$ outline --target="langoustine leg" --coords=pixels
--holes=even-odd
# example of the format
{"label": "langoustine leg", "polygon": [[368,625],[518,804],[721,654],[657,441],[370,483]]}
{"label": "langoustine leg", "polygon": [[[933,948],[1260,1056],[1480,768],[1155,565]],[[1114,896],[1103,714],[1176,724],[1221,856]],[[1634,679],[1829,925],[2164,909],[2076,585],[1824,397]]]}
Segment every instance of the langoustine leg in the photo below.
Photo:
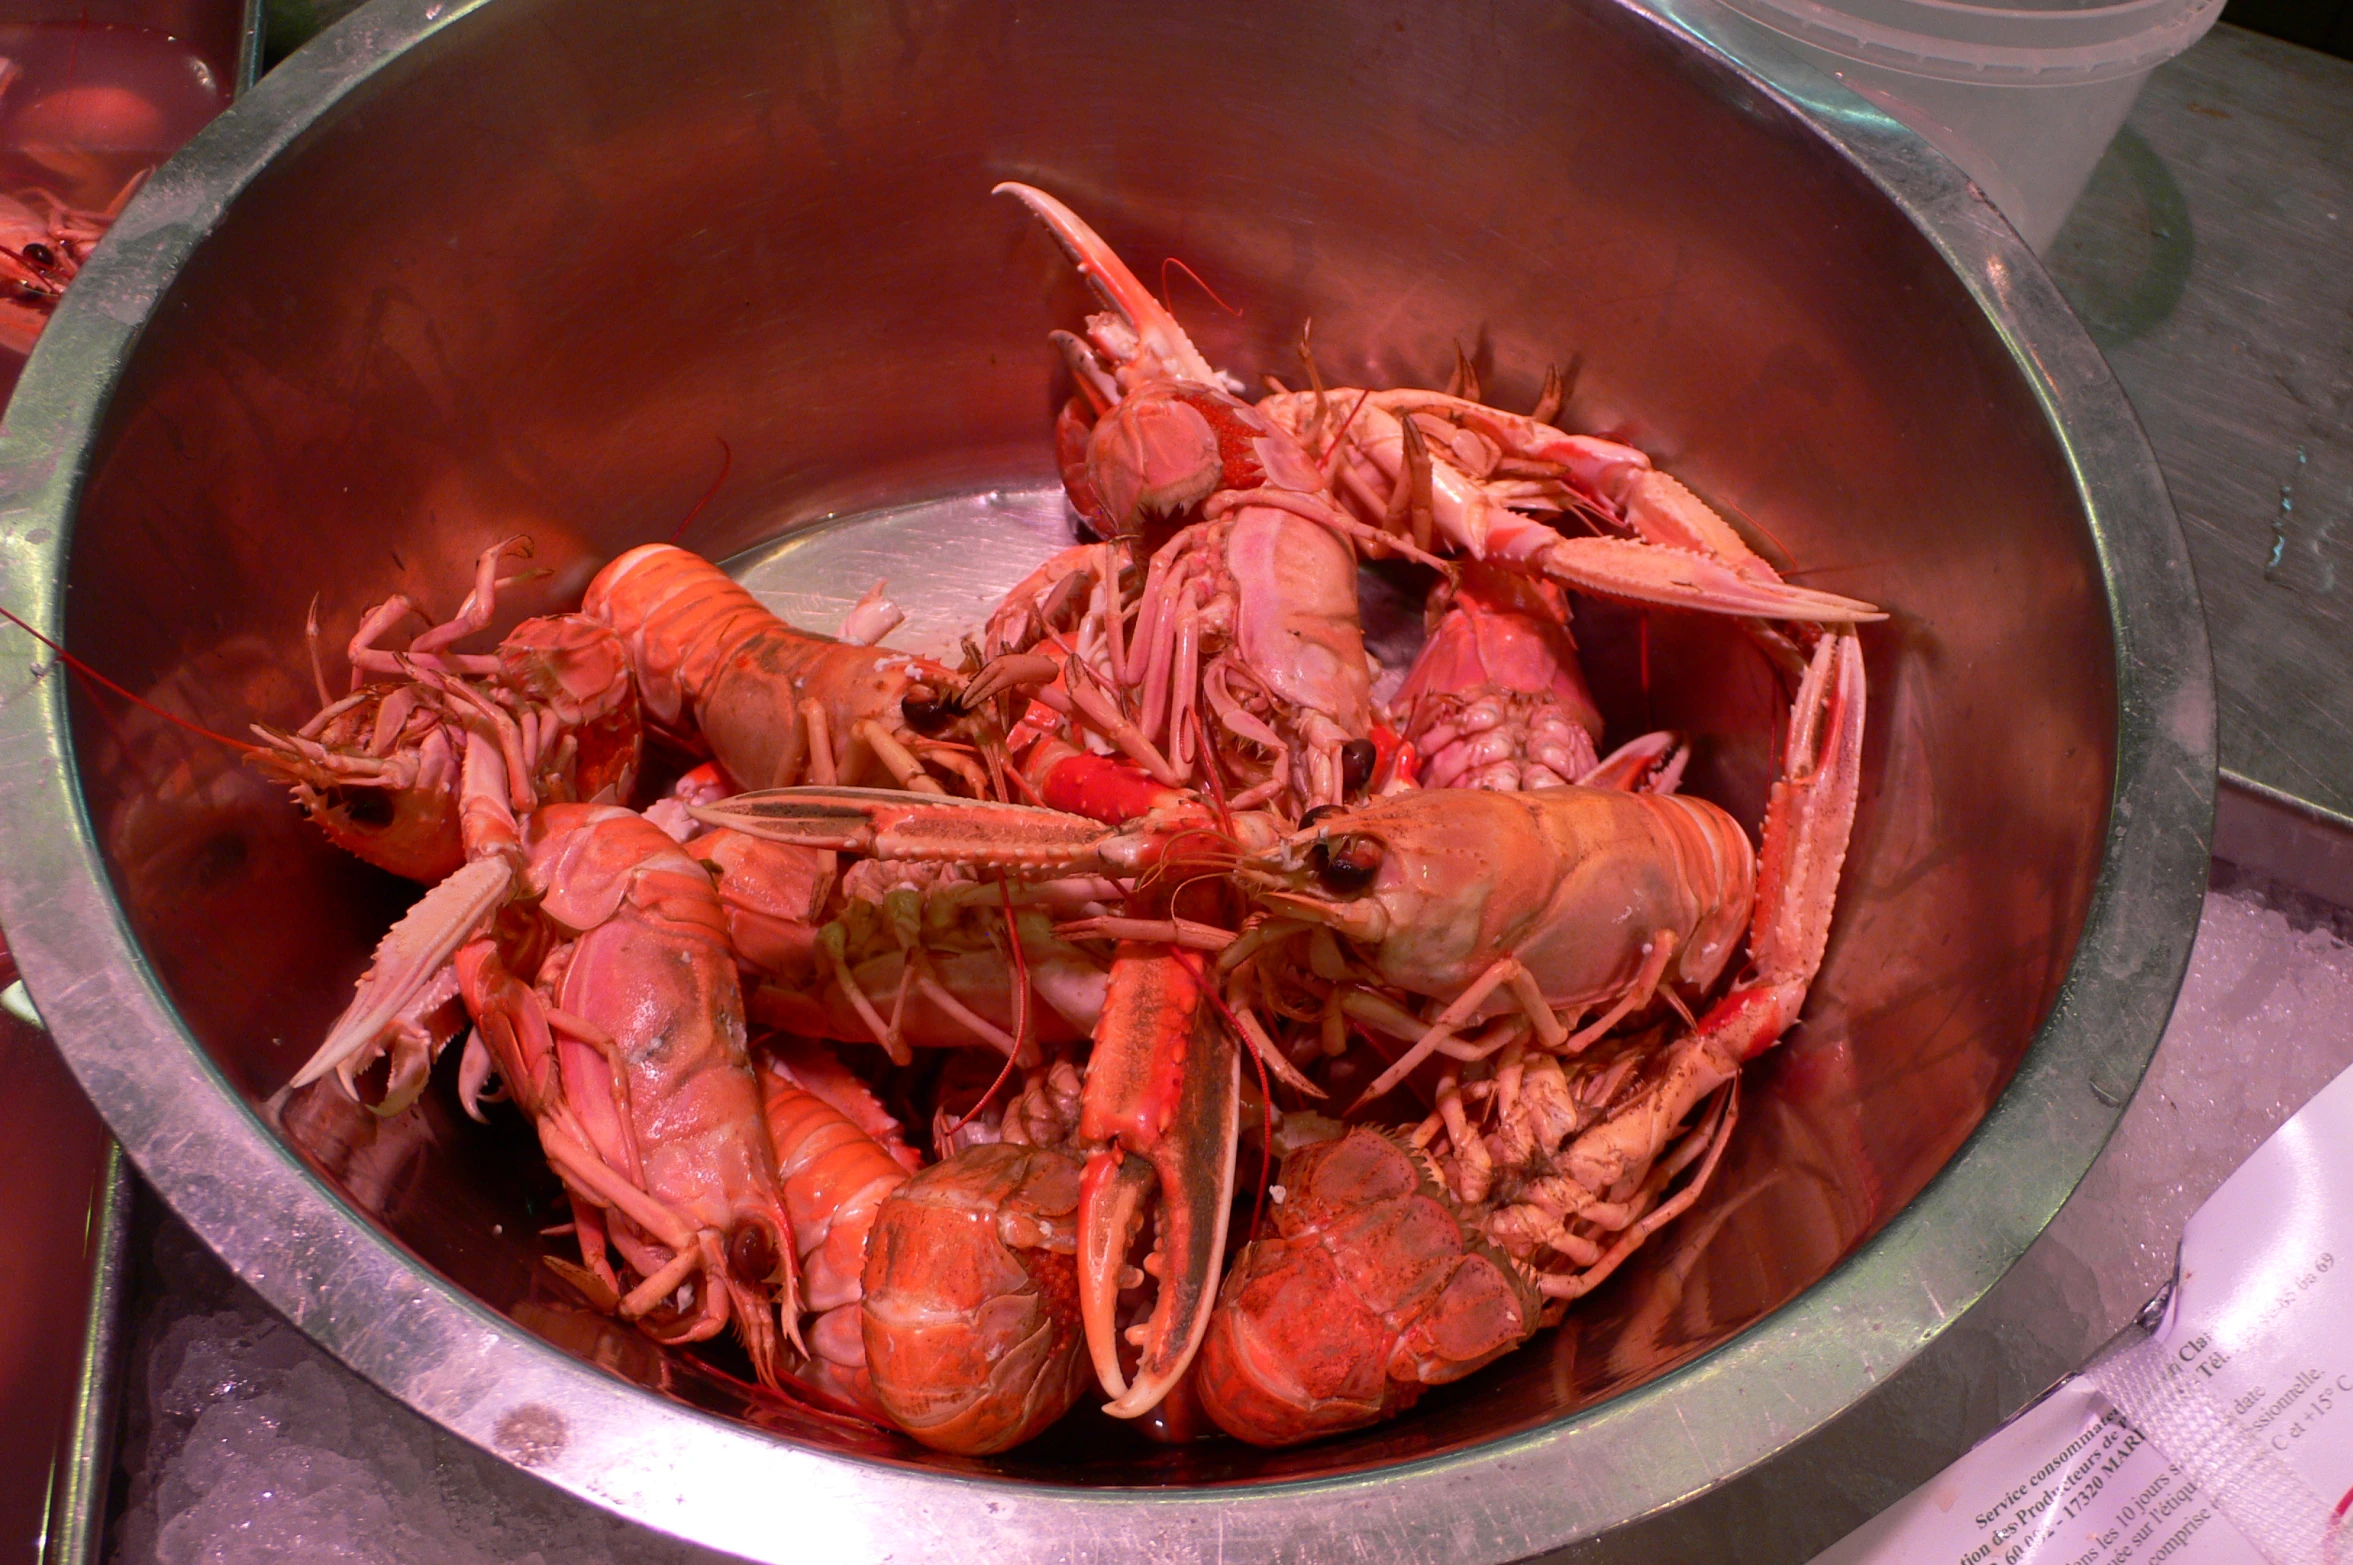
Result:
{"label": "langoustine leg", "polygon": [[669,1343],[706,1339],[733,1325],[763,1383],[778,1383],[786,1341],[798,1342],[798,1284],[792,1233],[746,1048],[741,995],[717,897],[706,872],[656,826],[616,806],[558,805],[539,810],[525,823],[526,887],[537,906],[489,916],[454,957],[462,993],[477,1024],[465,1078],[477,1095],[492,1073],[537,1130],[542,1148],[571,1195],[581,1264],[554,1263],[594,1301]]}

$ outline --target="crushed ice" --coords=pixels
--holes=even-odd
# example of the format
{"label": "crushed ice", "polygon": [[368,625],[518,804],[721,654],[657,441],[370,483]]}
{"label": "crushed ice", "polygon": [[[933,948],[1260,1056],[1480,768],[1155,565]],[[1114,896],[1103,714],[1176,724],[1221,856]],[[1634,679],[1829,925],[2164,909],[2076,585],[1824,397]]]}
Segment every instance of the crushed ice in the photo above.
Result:
{"label": "crushed ice", "polygon": [[352,1375],[240,1285],[177,1221],[167,1218],[139,1237],[142,1304],[128,1351],[121,1510],[112,1518],[106,1558],[118,1565],[286,1565],[296,1562],[365,1562],[370,1565],[678,1565],[722,1559],[611,1518],[459,1441]]}

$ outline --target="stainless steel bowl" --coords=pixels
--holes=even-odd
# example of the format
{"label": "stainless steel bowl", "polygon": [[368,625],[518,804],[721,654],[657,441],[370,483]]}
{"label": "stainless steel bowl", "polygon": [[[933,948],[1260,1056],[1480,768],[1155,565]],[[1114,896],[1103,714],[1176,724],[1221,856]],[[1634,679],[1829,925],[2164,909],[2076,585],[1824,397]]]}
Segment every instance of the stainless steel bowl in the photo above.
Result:
{"label": "stainless steel bowl", "polygon": [[[809,522],[914,499],[1051,482],[1052,326],[1082,302],[1061,259],[989,185],[1016,176],[1063,193],[1146,271],[1177,255],[1239,312],[1178,299],[1214,360],[1283,373],[1304,320],[1335,376],[1428,381],[1469,348],[1502,401],[1528,397],[1548,360],[1578,367],[1571,422],[1634,439],[1823,583],[1896,610],[1871,636],[1870,771],[1832,950],[1805,1026],[1755,1073],[1748,1115],[1707,1200],[1558,1332],[1389,1428],[1282,1454],[1142,1446],[1102,1423],[988,1463],[832,1431],[575,1308],[536,1265],[542,1181],[517,1143],[431,1114],[387,1130],[323,1097],[272,1107],[404,893],[329,849],[222,747],[74,685],[28,644],[3,677],[0,919],[73,1067],[150,1180],[245,1278],[330,1350],[432,1419],[598,1503],[715,1546],[773,1559],[1311,1557],[1342,1533],[1364,1559],[1511,1559],[1601,1531],[1718,1483],[1836,1415],[1918,1350],[2018,1257],[2094,1156],[2160,1033],[2195,928],[2213,793],[2206,649],[2182,542],[2147,448],[2101,361],[2023,245],[1932,151],[1752,35],[1728,57],[1729,14],[1692,0],[1654,14],[1623,3],[1018,6],[379,0],[281,68],[147,187],[59,311],[11,408],[0,464],[0,549],[9,606],[132,689],[224,733],[306,712],[305,606],[321,593],[332,635],[393,589],[447,608],[484,543],[525,530],[553,576],[507,604],[516,615],[567,599],[612,552],[677,528],[724,470],[685,541],[722,557]],[[1623,718],[1683,722],[1708,740],[1707,788],[1754,808],[1774,692],[1723,627],[1655,617],[1647,714],[1626,618],[1581,622]]]}

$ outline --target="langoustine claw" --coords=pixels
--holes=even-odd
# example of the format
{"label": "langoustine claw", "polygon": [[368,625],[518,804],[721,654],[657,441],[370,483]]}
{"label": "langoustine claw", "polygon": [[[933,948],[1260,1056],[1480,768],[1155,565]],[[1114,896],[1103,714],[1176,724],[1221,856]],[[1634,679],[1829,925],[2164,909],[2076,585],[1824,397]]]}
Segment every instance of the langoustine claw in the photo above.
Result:
{"label": "langoustine claw", "polygon": [[[1197,955],[1155,942],[1157,932],[1178,924],[1171,907],[1147,891],[1143,920],[1093,920],[1119,939],[1083,1090],[1080,1139],[1089,1153],[1077,1224],[1084,1324],[1089,1351],[1116,1417],[1143,1415],[1181,1379],[1198,1347],[1219,1276],[1238,1137],[1239,1044]],[[792,789],[749,794],[694,810],[699,819],[779,842],[900,859],[1183,883],[1182,869],[1198,864],[1214,874],[1232,867],[1236,840],[1213,828],[1207,811],[1181,798],[1118,826],[1036,807],[850,789]],[[1144,1269],[1159,1285],[1154,1305],[1139,1334],[1141,1362],[1132,1378],[1122,1370],[1118,1299],[1145,1223],[1158,1224]],[[1264,823],[1236,816],[1235,828],[1267,841]],[[1213,949],[1223,932],[1204,924],[1194,926]]]}
{"label": "langoustine claw", "polygon": [[[1089,319],[1086,339],[1054,334],[1099,417],[1087,442],[1085,495],[1114,541],[1090,576],[1091,593],[1064,676],[1041,695],[1133,756],[1162,783],[1224,790],[1240,808],[1279,800],[1293,813],[1346,796],[1344,749],[1370,751],[1370,670],[1363,649],[1351,539],[1379,537],[1329,497],[1323,474],[1291,434],[1239,399],[1112,250],[1064,204],[1028,185],[1004,184],[1052,233],[1110,309]],[[1076,574],[1059,561],[1016,591],[991,627],[997,645],[1007,618],[1053,619]],[[1121,575],[1144,566],[1135,596],[1123,602]],[[1140,557],[1148,531],[1179,530]]]}
{"label": "langoustine claw", "polygon": [[[1232,1197],[1239,1132],[1240,1053],[1197,966],[1177,952],[1142,942],[1123,942],[1117,956],[1082,1100],[1081,1139],[1091,1147],[1080,1192],[1080,1301],[1087,1345],[1114,1417],[1138,1417],[1157,1406],[1188,1369],[1205,1332],[1223,1258]],[[1132,1376],[1122,1372],[1117,1298],[1132,1246],[1147,1216],[1157,1225],[1146,1268],[1158,1283],[1149,1319],[1134,1333],[1141,1357]]]}
{"label": "langoustine claw", "polygon": [[[1341,485],[1363,514],[1401,526],[1405,511],[1426,519],[1432,543],[1465,556],[1509,566],[1597,595],[1715,613],[1828,625],[1849,625],[1885,618],[1873,604],[1786,582],[1726,522],[1679,481],[1656,469],[1644,453],[1616,442],[1564,432],[1539,420],[1434,391],[1347,389],[1276,394],[1257,405],[1270,420],[1300,435],[1310,450],[1338,457]],[[1603,536],[1569,537],[1544,518],[1570,510],[1613,531]]]}

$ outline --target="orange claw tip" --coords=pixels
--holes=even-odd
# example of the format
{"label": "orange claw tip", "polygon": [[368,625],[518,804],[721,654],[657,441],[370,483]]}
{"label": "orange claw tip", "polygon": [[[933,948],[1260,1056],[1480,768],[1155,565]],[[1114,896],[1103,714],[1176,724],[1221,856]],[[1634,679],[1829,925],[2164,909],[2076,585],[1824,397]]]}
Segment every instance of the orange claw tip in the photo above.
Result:
{"label": "orange claw tip", "polygon": [[1207,385],[1218,384],[1218,375],[1174,320],[1100,236],[1061,201],[1031,185],[1008,180],[993,187],[991,194],[1010,194],[1025,205],[1055,237],[1072,261],[1112,308],[1125,317],[1150,355],[1158,359],[1163,370],[1175,379]]}
{"label": "orange claw tip", "polygon": [[1142,1158],[1125,1158],[1115,1150],[1093,1152],[1085,1166],[1080,1184],[1078,1295],[1081,1324],[1099,1383],[1112,1399],[1126,1399],[1130,1389],[1118,1356],[1118,1277],[1126,1262],[1128,1249],[1140,1227],[1153,1183],[1152,1169]]}
{"label": "orange claw tip", "polygon": [[[1239,1128],[1240,1056],[1193,964],[1171,954],[1131,945],[1114,961],[1084,1088],[1080,1132],[1086,1140],[1117,1143],[1089,1161],[1078,1224],[1083,1325],[1113,1417],[1132,1418],[1148,1412],[1181,1381],[1201,1342],[1215,1296],[1231,1213]],[[1131,1243],[1146,1215],[1152,1216],[1157,1284],[1133,1374],[1121,1376],[1115,1303]]]}

